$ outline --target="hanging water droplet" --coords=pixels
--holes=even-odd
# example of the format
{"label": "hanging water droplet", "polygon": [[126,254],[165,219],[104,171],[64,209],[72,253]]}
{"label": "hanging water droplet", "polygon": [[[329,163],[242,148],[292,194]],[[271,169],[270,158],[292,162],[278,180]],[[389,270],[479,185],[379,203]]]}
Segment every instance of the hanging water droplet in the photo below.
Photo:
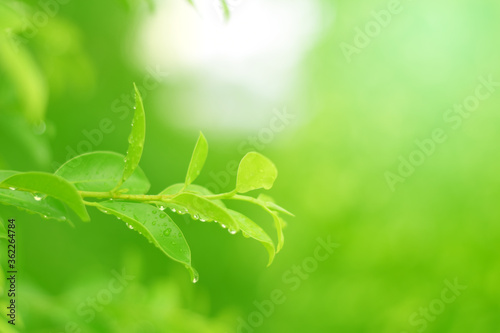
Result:
{"label": "hanging water droplet", "polygon": [[179,210],[178,213],[182,215],[186,214],[187,212],[188,211]]}
{"label": "hanging water droplet", "polygon": [[132,225],[128,225],[129,229],[133,229],[132,230],[134,229]]}
{"label": "hanging water droplet", "polygon": [[206,220],[202,218],[198,221],[202,222],[206,222]]}
{"label": "hanging water droplet", "polygon": [[199,280],[199,273],[193,268],[188,266],[185,268],[188,268],[191,272],[192,281],[193,283],[197,283]]}
{"label": "hanging water droplet", "polygon": [[169,236],[171,232],[171,230],[172,229],[168,228],[166,229],[165,229],[163,233],[165,237],[166,236]]}
{"label": "hanging water droplet", "polygon": [[175,208],[171,208],[171,211],[175,213],[176,211],[176,209]]}
{"label": "hanging water droplet", "polygon": [[164,212],[165,208],[164,206],[160,206],[159,208],[162,212],[163,210]]}
{"label": "hanging water droplet", "polygon": [[108,211],[107,210],[103,210],[104,213],[108,213]]}
{"label": "hanging water droplet", "polygon": [[34,194],[34,199],[37,201],[41,201],[42,199],[42,197],[40,195],[36,194],[35,196]]}
{"label": "hanging water droplet", "polygon": [[46,219],[49,217],[46,215],[42,216]]}
{"label": "hanging water droplet", "polygon": [[195,214],[193,215],[193,219],[198,220],[199,219],[199,215]]}
{"label": "hanging water droplet", "polygon": [[224,228],[226,228],[226,225],[221,223],[221,227]]}
{"label": "hanging water droplet", "polygon": [[121,220],[121,218],[119,217],[116,218],[119,220]]}
{"label": "hanging water droplet", "polygon": [[9,187],[9,189],[14,191],[17,189],[14,187]]}
{"label": "hanging water droplet", "polygon": [[228,232],[233,235],[237,233],[237,231],[236,230],[228,229]]}

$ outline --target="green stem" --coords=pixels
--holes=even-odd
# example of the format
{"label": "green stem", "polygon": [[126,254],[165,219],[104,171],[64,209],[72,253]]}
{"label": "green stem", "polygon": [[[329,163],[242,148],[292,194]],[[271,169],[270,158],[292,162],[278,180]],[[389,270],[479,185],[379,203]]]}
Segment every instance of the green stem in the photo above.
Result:
{"label": "green stem", "polygon": [[109,192],[99,192],[79,191],[80,195],[85,198],[106,199],[122,200],[141,201],[166,201],[175,196],[173,195],[140,195],[124,194]]}

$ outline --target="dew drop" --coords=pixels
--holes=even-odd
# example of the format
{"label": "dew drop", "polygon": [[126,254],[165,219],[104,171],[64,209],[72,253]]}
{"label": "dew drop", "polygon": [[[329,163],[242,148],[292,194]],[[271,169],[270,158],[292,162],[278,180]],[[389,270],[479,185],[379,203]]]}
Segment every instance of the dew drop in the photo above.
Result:
{"label": "dew drop", "polygon": [[157,214],[157,210],[153,210],[152,212],[153,214]]}
{"label": "dew drop", "polygon": [[159,208],[162,212],[163,210],[164,212],[165,208],[164,206],[160,206]]}
{"label": "dew drop", "polygon": [[162,213],[158,216],[161,218],[165,218],[166,216],[166,214]]}
{"label": "dew drop", "polygon": [[195,214],[194,213],[193,217],[196,221],[197,220],[199,219],[199,215]]}
{"label": "dew drop", "polygon": [[154,227],[156,225],[156,221],[153,221],[152,224]]}
{"label": "dew drop", "polygon": [[46,215],[42,216],[46,219],[49,217]]}
{"label": "dew drop", "polygon": [[237,231],[236,230],[228,229],[228,232],[233,235],[237,233]]}
{"label": "dew drop", "polygon": [[168,228],[163,232],[164,236],[169,236],[171,232],[171,230],[172,229]]}

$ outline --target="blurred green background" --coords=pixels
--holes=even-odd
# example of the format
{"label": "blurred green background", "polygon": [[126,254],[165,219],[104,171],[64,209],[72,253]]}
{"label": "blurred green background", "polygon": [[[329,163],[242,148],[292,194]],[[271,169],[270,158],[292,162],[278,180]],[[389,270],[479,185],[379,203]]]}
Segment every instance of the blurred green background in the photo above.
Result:
{"label": "blurred green background", "polygon": [[[235,173],[227,170],[249,150],[256,150],[274,160],[280,176],[269,194],[297,216],[287,221],[285,246],[268,269],[265,250],[256,242],[231,234],[212,224],[203,224],[173,215],[190,244],[200,281],[192,285],[187,272],[114,218],[91,210],[92,223],[75,222],[75,228],[0,205],[1,218],[16,218],[18,225],[18,290],[19,322],[14,331],[2,318],[1,332],[225,332],[429,332],[500,333],[499,190],[499,117],[500,47],[498,40],[500,5],[499,1],[446,0],[430,1],[228,0],[232,17],[225,23],[219,3],[198,1],[194,8],[185,0],[39,1],[0,1],[0,169],[51,171],[79,152],[109,150],[125,153],[132,114],[130,104],[134,81],[142,88],[147,118],[146,145],[141,165],[151,181],[153,194],[174,183],[182,182],[198,132],[203,130],[211,146],[207,165],[197,183],[221,192],[234,187]],[[122,290],[93,311],[87,303],[102,295],[115,275],[124,271],[132,277]],[[340,244],[327,259],[310,266],[319,238]],[[273,237],[271,220],[251,209],[253,214]],[[443,143],[428,143],[437,128],[447,135]],[[448,300],[454,280],[467,287]],[[269,303],[276,288],[284,293],[279,304]],[[403,177],[397,174],[404,164],[410,171]],[[113,124],[103,132],[102,121]],[[489,95],[478,100],[477,91]],[[307,274],[296,271],[304,264]],[[6,251],[0,252],[3,267]]]}

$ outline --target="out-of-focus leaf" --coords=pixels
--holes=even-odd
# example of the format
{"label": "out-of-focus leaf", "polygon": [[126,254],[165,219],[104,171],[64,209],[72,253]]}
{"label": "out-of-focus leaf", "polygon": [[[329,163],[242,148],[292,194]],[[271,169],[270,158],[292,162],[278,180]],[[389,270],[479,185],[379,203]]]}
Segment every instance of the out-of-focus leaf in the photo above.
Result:
{"label": "out-of-focus leaf", "polygon": [[225,21],[229,20],[230,16],[230,10],[228,4],[226,0],[220,0],[223,11],[224,17],[227,20]]}
{"label": "out-of-focus leaf", "polygon": [[191,273],[193,282],[198,281],[198,274],[191,264],[191,252],[188,244],[182,232],[179,228],[166,213],[151,205],[142,203],[137,203],[114,201],[107,201],[96,204],[98,208],[105,213],[114,215],[118,217],[128,224],[129,228],[134,229],[141,234],[170,258],[183,264]]}
{"label": "out-of-focus leaf", "polygon": [[[70,183],[63,178],[52,174],[40,172],[27,172],[25,173],[19,173],[9,176],[0,183],[0,188],[15,189],[14,191],[25,191],[30,192],[36,196],[39,194],[45,194],[50,196],[65,203],[84,221],[89,221],[89,217],[83,201],[76,188]],[[35,203],[37,200],[35,197]],[[32,209],[35,209],[33,205]]]}
{"label": "out-of-focus leaf", "polygon": [[24,46],[17,42],[18,40],[10,37],[6,34],[0,34],[0,66],[15,87],[18,95],[18,100],[23,109],[27,119],[32,123],[40,123],[44,118],[48,95],[46,84],[44,81],[43,76],[35,62]]}
{"label": "out-of-focus leaf", "polygon": [[4,225],[3,219],[0,216],[0,238],[2,238],[6,239],[7,237],[7,231]]}
{"label": "out-of-focus leaf", "polygon": [[[74,185],[79,190],[83,191],[108,192],[114,189],[119,183],[121,179],[121,172],[123,171],[125,163],[123,155],[112,152],[93,152],[77,156],[64,164],[57,170],[55,174],[67,180]],[[127,189],[129,194],[146,194],[150,187],[150,183],[141,168],[137,167],[129,178],[121,185],[120,189]]]}
{"label": "out-of-focus leaf", "polygon": [[254,152],[251,152],[244,156],[240,163],[238,171],[236,188],[237,192],[242,193],[261,188],[267,189],[271,189],[277,177],[277,170],[274,164],[269,159],[258,153]]}

